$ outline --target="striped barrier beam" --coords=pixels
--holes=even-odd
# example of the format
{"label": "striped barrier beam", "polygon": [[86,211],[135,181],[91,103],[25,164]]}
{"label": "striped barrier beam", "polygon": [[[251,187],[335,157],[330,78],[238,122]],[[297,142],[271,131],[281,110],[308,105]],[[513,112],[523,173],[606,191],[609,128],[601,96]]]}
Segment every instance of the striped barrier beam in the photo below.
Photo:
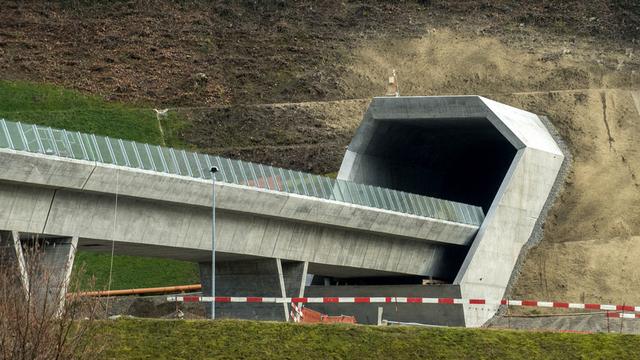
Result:
{"label": "striped barrier beam", "polygon": [[640,312],[640,306],[585,303],[553,302],[549,301],[523,300],[509,300],[505,299],[499,300],[450,298],[397,297],[293,297],[289,298],[277,297],[217,297],[195,296],[169,296],[166,301],[177,302],[210,302],[214,301],[217,303],[366,303],[399,303],[432,304],[475,305],[501,305],[530,307],[576,309],[591,310]]}
{"label": "striped barrier beam", "polygon": [[607,313],[607,317],[611,318],[615,318],[634,319],[640,319],[640,314],[638,313]]}

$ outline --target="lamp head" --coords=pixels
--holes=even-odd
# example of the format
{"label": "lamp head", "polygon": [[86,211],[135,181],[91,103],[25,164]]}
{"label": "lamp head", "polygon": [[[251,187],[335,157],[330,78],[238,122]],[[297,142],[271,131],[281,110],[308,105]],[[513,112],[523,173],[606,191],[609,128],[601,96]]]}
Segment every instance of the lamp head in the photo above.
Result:
{"label": "lamp head", "polygon": [[214,166],[212,168],[211,166],[210,172],[215,174],[215,173],[219,171],[218,167]]}

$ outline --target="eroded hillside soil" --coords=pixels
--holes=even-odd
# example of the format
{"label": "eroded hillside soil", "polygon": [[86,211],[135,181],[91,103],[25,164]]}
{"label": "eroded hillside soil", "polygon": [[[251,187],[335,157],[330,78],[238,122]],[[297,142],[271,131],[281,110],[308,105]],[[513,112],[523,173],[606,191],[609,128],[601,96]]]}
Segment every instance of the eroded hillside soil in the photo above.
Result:
{"label": "eroded hillside soil", "polygon": [[[4,1],[0,13],[0,78],[51,82],[102,95],[106,98],[172,106],[215,105],[337,100],[369,97],[384,92],[384,79],[393,67],[398,68],[403,94],[426,94],[503,92],[628,85],[638,74],[629,79],[629,71],[638,61],[633,57],[625,57],[640,39],[640,3],[633,0],[585,1],[534,1],[498,0],[441,2],[437,1],[245,1],[119,1],[68,0],[51,2],[33,1]],[[619,68],[626,75],[610,78],[601,71]],[[451,35],[432,40],[428,35],[450,28]],[[496,38],[503,43],[498,60],[492,59]],[[567,54],[570,62],[558,64]],[[513,50],[524,53],[512,57]]]}

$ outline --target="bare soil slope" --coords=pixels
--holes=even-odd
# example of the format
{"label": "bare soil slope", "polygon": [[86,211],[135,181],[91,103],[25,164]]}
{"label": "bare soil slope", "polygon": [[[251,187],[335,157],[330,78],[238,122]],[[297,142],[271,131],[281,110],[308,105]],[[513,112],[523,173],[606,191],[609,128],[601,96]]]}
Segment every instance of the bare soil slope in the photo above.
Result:
{"label": "bare soil slope", "polygon": [[[364,42],[355,51],[355,59],[349,68],[357,75],[354,87],[367,90],[374,95],[385,91],[379,79],[384,79],[391,69],[397,69],[401,95],[490,94],[499,94],[567,89],[610,88],[625,88],[640,84],[640,54],[634,54],[634,46],[603,49],[603,43],[589,39],[572,40],[522,28],[498,36],[477,35],[445,28],[431,30],[420,38],[406,39],[383,39]],[[369,84],[377,84],[378,88],[371,88]]]}
{"label": "bare soil slope", "polygon": [[[618,59],[611,56],[637,43],[640,30],[640,3],[634,0],[546,1],[489,0],[477,1],[347,1],[173,1],[151,0],[125,1],[66,0],[62,1],[4,1],[0,13],[0,78],[51,82],[102,95],[106,98],[163,105],[214,105],[337,100],[369,97],[385,91],[381,82],[393,66],[399,69],[406,93],[462,93],[584,87],[591,83],[606,84],[588,69],[587,74],[553,66],[527,67],[520,63],[539,58],[551,63],[575,47],[591,46],[593,60],[608,68],[618,66]],[[496,43],[489,39],[498,39],[507,45],[507,55],[516,47],[525,49],[531,58],[508,57],[504,63],[486,62]],[[432,30],[445,27],[454,31],[454,37],[436,38],[436,43],[421,38]],[[529,78],[533,71],[545,71],[547,76],[541,77]],[[513,76],[493,76],[496,70],[504,74],[514,70]],[[458,38],[464,34],[476,36],[471,40]],[[475,51],[467,52],[469,44]]]}
{"label": "bare soil slope", "polygon": [[314,102],[248,106],[232,106],[204,109],[178,109],[175,116],[185,122],[175,135],[190,146],[208,152],[289,168],[294,168],[316,173],[323,174],[336,171],[346,148],[368,105],[369,100],[352,100],[350,101]]}
{"label": "bare soil slope", "polygon": [[640,133],[640,110],[637,91],[605,90],[538,94],[524,94],[505,96],[497,99],[549,117],[567,142],[573,154],[574,164],[563,191],[547,218],[544,237],[540,245],[529,253],[519,280],[512,296],[542,299],[566,299],[574,301],[584,301],[640,304],[640,293],[635,290],[640,283],[639,260],[640,256],[640,150],[637,140]]}

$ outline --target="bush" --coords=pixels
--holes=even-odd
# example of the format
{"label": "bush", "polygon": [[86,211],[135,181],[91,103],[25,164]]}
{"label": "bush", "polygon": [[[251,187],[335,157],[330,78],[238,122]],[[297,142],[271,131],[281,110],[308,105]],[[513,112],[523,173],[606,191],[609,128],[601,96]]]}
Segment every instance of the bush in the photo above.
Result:
{"label": "bush", "polygon": [[[13,261],[7,261],[9,257],[5,256],[0,263],[0,359],[24,360],[39,359],[93,359],[101,353],[102,349],[95,346],[96,334],[94,326],[99,303],[93,298],[73,296],[66,296],[66,289],[59,273],[54,273],[45,263],[41,243],[35,240],[32,246],[24,250],[26,262],[13,255]],[[12,255],[13,247],[4,247],[4,255]],[[78,288],[76,283],[68,289]]]}

